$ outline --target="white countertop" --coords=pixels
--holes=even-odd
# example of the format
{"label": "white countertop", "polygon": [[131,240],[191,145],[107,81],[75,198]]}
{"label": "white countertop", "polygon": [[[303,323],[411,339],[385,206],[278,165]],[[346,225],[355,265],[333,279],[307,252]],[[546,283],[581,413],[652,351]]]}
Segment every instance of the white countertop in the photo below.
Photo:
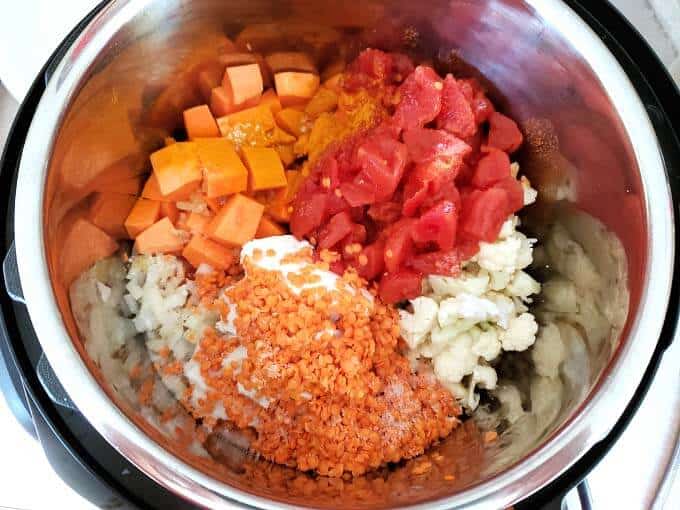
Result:
{"label": "white countertop", "polygon": [[[672,419],[672,411],[667,404],[673,391],[677,391],[680,378],[680,338],[674,344],[664,357],[657,376],[640,411],[613,449],[588,477],[595,510],[612,508],[627,509],[650,509],[650,501],[641,500],[642,493],[647,494],[657,478],[649,474],[657,472],[660,464],[657,457],[641,454],[670,439],[659,436],[657,424]],[[95,508],[64,484],[51,469],[38,443],[23,430],[10,413],[4,398],[0,396],[0,473],[0,508],[12,508],[25,510],[48,510],[59,509],[80,510]],[[0,76],[16,96],[24,93],[35,75],[58,42],[68,31],[69,24],[74,24],[97,0],[70,0],[66,2],[55,2],[51,0],[25,0],[14,5],[11,12],[0,17],[0,35],[13,30],[30,50],[18,66],[18,61],[2,48],[17,48],[15,44],[7,45],[0,36]],[[650,42],[666,65],[680,78],[680,0],[612,0]],[[18,105],[0,84],[0,149],[3,145],[8,127]],[[49,27],[39,46],[28,32],[21,32],[27,22],[39,28]],[[666,501],[680,501],[680,484],[677,479],[672,494]]]}

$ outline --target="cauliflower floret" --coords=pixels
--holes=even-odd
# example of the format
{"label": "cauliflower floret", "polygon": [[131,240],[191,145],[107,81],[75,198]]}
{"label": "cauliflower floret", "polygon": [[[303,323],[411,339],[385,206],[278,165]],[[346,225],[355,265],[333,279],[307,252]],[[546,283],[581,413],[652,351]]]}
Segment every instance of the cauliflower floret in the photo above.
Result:
{"label": "cauliflower floret", "polygon": [[539,283],[524,271],[518,271],[513,277],[509,284],[506,287],[506,292],[523,300],[527,300],[530,295],[540,293],[541,287]]}
{"label": "cauliflower floret", "polygon": [[518,314],[513,300],[503,294],[495,292],[491,293],[488,293],[488,298],[493,301],[498,308],[499,312],[498,316],[497,323],[501,328],[506,329],[508,328],[510,319]]}
{"label": "cauliflower floret", "polygon": [[403,310],[399,310],[401,334],[404,339],[411,349],[415,348],[426,339],[427,336],[435,325],[439,308],[437,302],[428,297],[422,296],[410,301],[413,307],[413,313]]}
{"label": "cauliflower floret", "polygon": [[449,342],[455,339],[459,335],[469,331],[474,326],[475,322],[469,319],[460,319],[443,328],[436,326],[432,329],[430,336],[431,343],[435,346],[443,345],[444,347]]}
{"label": "cauliflower floret", "polygon": [[481,332],[478,338],[474,339],[473,342],[472,349],[474,353],[488,361],[495,359],[501,353],[501,344],[498,332],[495,327],[492,327],[486,331]]}
{"label": "cauliflower floret", "polygon": [[536,201],[538,194],[537,190],[531,187],[530,181],[524,176],[520,177],[520,182],[522,186],[524,194],[524,207],[534,203]]}
{"label": "cauliflower floret", "polygon": [[521,315],[511,318],[508,327],[500,336],[501,340],[502,348],[507,351],[524,351],[535,342],[536,334],[538,330],[538,326],[533,315],[526,313],[522,313]]}
{"label": "cauliflower floret", "polygon": [[552,322],[542,327],[536,338],[531,354],[537,374],[548,377],[557,377],[559,373],[559,368],[566,357],[566,350],[562,340],[559,328]]}
{"label": "cauliflower floret", "polygon": [[471,385],[480,387],[479,388],[492,390],[496,388],[498,378],[496,371],[493,367],[485,365],[477,365],[472,372]]}
{"label": "cauliflower floret", "polygon": [[476,257],[479,266],[489,271],[505,271],[511,273],[516,270],[518,255],[522,247],[522,240],[518,235],[514,235],[505,239],[499,240],[493,243],[479,242],[479,252]]}
{"label": "cauliflower floret", "polygon": [[478,297],[471,294],[461,293],[455,297],[446,299],[440,302],[438,314],[438,320],[440,327],[445,327],[454,323],[460,319],[464,319],[472,321],[475,323],[491,321],[497,321],[500,316],[500,311],[497,305],[492,301],[488,299]]}
{"label": "cauliflower floret", "polygon": [[523,269],[529,266],[533,261],[533,246],[538,240],[531,238],[527,238],[523,233],[517,233],[517,236],[519,236],[521,241],[521,245],[517,255],[517,260],[516,269]]}
{"label": "cauliflower floret", "polygon": [[471,294],[476,296],[480,296],[486,292],[489,284],[489,275],[484,271],[480,271],[477,275],[467,272],[463,272],[459,277],[435,276],[429,276],[428,280],[435,294],[442,296],[455,296],[461,293]]}
{"label": "cauliflower floret", "polygon": [[498,237],[500,239],[505,239],[513,235],[519,223],[519,219],[516,215],[511,215],[502,225]]}
{"label": "cauliflower floret", "polygon": [[460,382],[465,376],[471,374],[477,365],[478,357],[472,350],[472,337],[468,334],[461,334],[453,340],[447,350],[434,358],[434,372],[438,379],[454,383]]}
{"label": "cauliflower floret", "polygon": [[493,271],[489,273],[490,275],[490,279],[489,288],[494,291],[500,291],[505,289],[510,282],[512,278],[512,274],[507,271]]}

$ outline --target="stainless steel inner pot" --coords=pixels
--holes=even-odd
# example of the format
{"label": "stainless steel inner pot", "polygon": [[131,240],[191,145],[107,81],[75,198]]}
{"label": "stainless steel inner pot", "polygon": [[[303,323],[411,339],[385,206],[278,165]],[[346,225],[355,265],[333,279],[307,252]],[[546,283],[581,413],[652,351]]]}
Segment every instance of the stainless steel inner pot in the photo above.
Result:
{"label": "stainless steel inner pot", "polygon": [[[631,399],[654,350],[667,307],[673,268],[672,206],[664,164],[647,114],[626,75],[595,33],[559,0],[482,0],[374,1],[352,4],[332,1],[114,0],[93,19],[55,67],[34,118],[22,154],[15,206],[17,255],[21,281],[33,325],[51,365],[74,403],[105,439],[154,480],[188,500],[213,508],[354,507],[500,508],[515,503],[555,479],[608,433]],[[54,268],[61,254],[60,225],[66,216],[82,205],[91,191],[88,184],[104,168],[115,177],[117,169],[139,163],[158,145],[175,119],[171,100],[166,125],[148,123],[148,109],[164,88],[195,63],[215,55],[221,35],[235,36],[248,27],[237,40],[247,52],[304,48],[322,64],[340,53],[349,57],[367,45],[413,53],[446,70],[483,79],[497,105],[520,122],[528,140],[518,160],[540,193],[540,201],[527,212],[526,225],[546,246],[557,224],[582,246],[595,265],[600,283],[594,298],[577,312],[610,309],[598,348],[586,344],[586,357],[572,359],[572,373],[563,375],[556,393],[543,393],[540,402],[529,388],[522,394],[524,420],[506,425],[497,446],[459,449],[466,428],[438,447],[445,464],[460,474],[455,481],[411,476],[409,464],[351,481],[313,478],[227,450],[218,460],[180,458],[171,439],[162,437],[102,378],[96,365],[85,359],[64,289]],[[556,275],[547,249],[536,271],[548,280]],[[520,389],[533,385],[532,374],[508,370]],[[590,322],[574,317],[587,337]],[[493,409],[484,418],[493,421]]]}

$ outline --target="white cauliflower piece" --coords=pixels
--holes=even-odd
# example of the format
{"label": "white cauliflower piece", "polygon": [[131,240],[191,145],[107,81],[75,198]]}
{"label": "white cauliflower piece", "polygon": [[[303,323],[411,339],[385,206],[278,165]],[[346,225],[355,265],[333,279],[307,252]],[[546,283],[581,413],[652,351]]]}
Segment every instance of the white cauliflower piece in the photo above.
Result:
{"label": "white cauliflower piece", "polygon": [[505,271],[510,273],[516,270],[518,257],[519,253],[522,248],[522,240],[517,234],[510,237],[499,240],[493,243],[479,242],[479,253],[475,256],[479,266],[488,271]]}
{"label": "white cauliflower piece", "polygon": [[439,296],[455,296],[461,293],[465,293],[480,296],[487,291],[489,282],[489,275],[484,270],[475,275],[464,271],[459,277],[452,277],[431,275],[428,279],[434,293]]}
{"label": "white cauliflower piece", "polygon": [[559,373],[559,367],[565,359],[567,354],[564,343],[561,338],[560,329],[553,323],[549,323],[541,328],[536,338],[531,354],[537,374],[542,376],[551,377],[557,377]]}
{"label": "white cauliflower piece", "polygon": [[537,241],[537,239],[527,238],[523,233],[516,233],[520,237],[521,243],[520,249],[517,255],[517,262],[516,269],[523,269],[529,266],[533,261],[533,246]]}
{"label": "white cauliflower piece", "polygon": [[529,179],[524,176],[520,177],[520,182],[522,186],[524,194],[524,207],[532,204],[536,201],[538,194],[537,190],[532,187]]}
{"label": "white cauliflower piece", "polygon": [[512,278],[512,273],[505,271],[493,271],[489,273],[490,275],[490,279],[489,288],[494,291],[501,291],[505,289],[510,282]]}
{"label": "white cauliflower piece", "polygon": [[468,334],[462,334],[455,338],[447,349],[433,359],[434,371],[438,379],[453,383],[458,383],[467,375],[471,374],[477,365],[478,357],[472,350],[472,337]]}
{"label": "white cauliflower piece", "polygon": [[487,389],[492,390],[496,388],[498,378],[496,371],[493,367],[486,365],[478,365],[473,371],[471,380],[473,385],[483,389]]}
{"label": "white cauliflower piece", "polygon": [[478,338],[473,340],[472,349],[476,355],[483,358],[488,361],[495,359],[501,353],[501,343],[499,337],[498,331],[493,327],[488,330],[481,332]]}
{"label": "white cauliflower piece", "polygon": [[519,219],[516,215],[511,215],[502,225],[498,237],[500,239],[505,239],[511,236],[515,233],[516,228],[519,224]]}
{"label": "white cauliflower piece", "polygon": [[447,343],[455,339],[459,335],[469,331],[474,326],[475,322],[468,319],[460,319],[443,328],[436,326],[432,329],[430,336],[431,343],[436,346],[441,345],[446,346]]}
{"label": "white cauliflower piece", "polygon": [[534,316],[528,313],[523,313],[520,315],[509,320],[508,328],[500,334],[502,347],[505,351],[524,351],[535,342],[536,334],[539,329]]}
{"label": "white cauliflower piece", "polygon": [[445,327],[455,323],[460,319],[470,320],[474,323],[493,321],[497,321],[500,316],[500,311],[497,305],[492,301],[485,298],[481,298],[471,294],[461,293],[455,297],[446,299],[440,302],[437,316],[440,327]]}
{"label": "white cauliflower piece", "polygon": [[516,308],[514,301],[509,297],[500,293],[495,292],[493,293],[488,293],[488,298],[494,302],[498,308],[499,312],[498,316],[497,323],[501,328],[506,329],[509,327],[509,322],[511,318],[518,314]]}
{"label": "white cauliflower piece", "polygon": [[413,313],[403,310],[399,310],[401,335],[412,350],[425,340],[427,336],[435,325],[439,307],[436,301],[428,297],[422,296],[410,301],[413,308]]}
{"label": "white cauliflower piece", "polygon": [[523,300],[527,300],[527,298],[533,294],[539,293],[541,289],[540,285],[537,281],[524,271],[517,271],[506,288],[506,293],[520,298]]}

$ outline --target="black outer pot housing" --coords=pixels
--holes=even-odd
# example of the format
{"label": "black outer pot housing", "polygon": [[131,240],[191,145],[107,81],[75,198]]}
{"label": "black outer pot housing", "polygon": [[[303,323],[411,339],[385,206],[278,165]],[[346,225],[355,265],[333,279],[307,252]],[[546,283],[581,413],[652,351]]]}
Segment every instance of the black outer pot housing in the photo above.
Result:
{"label": "black outer pot housing", "polygon": [[[45,377],[38,377],[38,365],[42,352],[24,305],[11,299],[9,291],[17,295],[16,284],[10,285],[8,280],[18,281],[11,260],[7,260],[0,298],[0,388],[17,419],[26,430],[39,441],[51,466],[68,485],[100,508],[132,509],[139,508],[185,509],[194,508],[155,483],[114,450],[79,413],[54,397],[59,388],[58,382],[45,387]],[[625,70],[647,110],[662,150],[675,205],[680,203],[680,93],[662,63],[641,36],[619,12],[605,0],[565,0],[600,37]],[[656,350],[634,397],[610,434],[554,482],[517,505],[518,509],[559,509],[565,494],[582,481],[617,440],[632,418],[649,387],[663,354],[675,337],[680,301],[680,278],[675,278],[665,322]],[[14,230],[14,194],[19,163],[26,135],[49,76],[65,51],[92,18],[107,4],[106,0],[96,8],[68,35],[37,77],[19,110],[6,144],[0,167],[0,204],[6,204],[5,221],[0,223],[1,257],[13,250]],[[584,510],[590,507],[584,484],[578,490]],[[680,211],[675,211],[676,232],[680,232]],[[676,273],[679,265],[680,247],[676,238]]]}

